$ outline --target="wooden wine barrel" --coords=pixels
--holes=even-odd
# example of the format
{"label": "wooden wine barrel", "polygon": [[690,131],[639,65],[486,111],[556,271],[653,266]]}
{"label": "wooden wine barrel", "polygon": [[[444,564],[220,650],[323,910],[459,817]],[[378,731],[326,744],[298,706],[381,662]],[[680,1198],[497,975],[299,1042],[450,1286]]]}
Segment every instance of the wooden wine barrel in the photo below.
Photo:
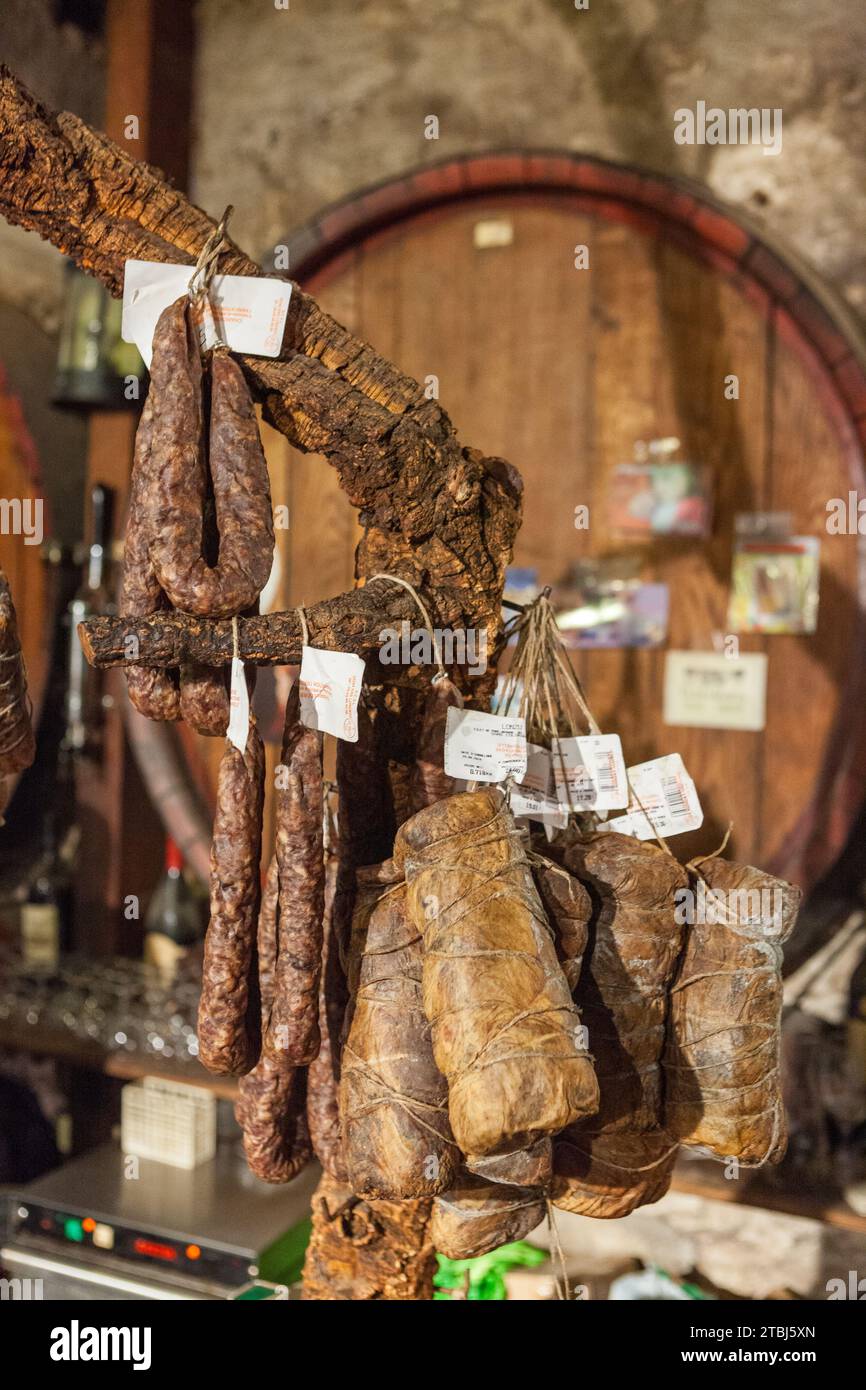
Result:
{"label": "wooden wine barrel", "polygon": [[[47,502],[43,496],[35,447],[26,425],[20,401],[10,389],[0,365],[0,503],[3,509],[0,521],[0,566],[7,575],[16,612],[23,656],[25,661],[34,728],[41,705],[47,674],[53,625],[53,595],[42,556],[41,537],[32,530],[37,520],[36,504],[43,508],[42,531],[46,539],[51,533]],[[30,535],[15,532],[19,514]]]}
{"label": "wooden wine barrel", "polygon": [[[706,812],[703,830],[672,840],[678,854],[714,851],[732,820],[730,853],[809,885],[834,861],[861,802],[866,755],[866,645],[864,641],[865,558],[856,535],[827,535],[826,503],[864,488],[866,385],[864,345],[848,316],[808,271],[696,186],[578,156],[513,153],[451,161],[367,191],[289,238],[291,272],[339,320],[437,393],[465,443],[512,461],[525,478],[525,512],[514,563],[537,568],[541,582],[556,582],[574,561],[621,550],[607,523],[611,469],[632,459],[635,440],[677,435],[684,458],[710,467],[716,496],[712,533],[707,540],[659,539],[642,551],[642,576],[670,585],[669,648],[711,650],[726,621],[735,513],[759,510],[790,511],[796,532],[821,539],[821,593],[817,632],[809,636],[742,636],[741,650],[768,653],[768,720],[762,733],[668,727],[662,723],[663,650],[612,650],[577,654],[575,661],[601,728],[620,732],[628,763],[679,750],[696,783]],[[266,438],[276,501],[290,505],[291,525],[279,535],[281,576],[273,607],[312,603],[351,585],[357,518],[323,459],[301,456],[270,430]],[[218,747],[195,751],[203,778],[212,780]],[[590,507],[590,529],[575,530],[574,508]],[[738,377],[739,399],[726,399],[725,378]],[[575,267],[578,247],[588,248],[588,268]]]}

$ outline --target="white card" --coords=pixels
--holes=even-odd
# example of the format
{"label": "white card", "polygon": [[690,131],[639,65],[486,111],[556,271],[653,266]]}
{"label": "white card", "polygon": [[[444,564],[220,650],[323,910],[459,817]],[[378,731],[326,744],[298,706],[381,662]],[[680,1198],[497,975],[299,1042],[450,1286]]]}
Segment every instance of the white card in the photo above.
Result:
{"label": "white card", "polygon": [[672,754],[628,768],[628,776],[633,795],[626,815],[614,818],[598,828],[632,835],[641,840],[653,839],[657,834],[666,837],[700,828],[703,822],[703,813],[694,783],[688,774],[679,754]]}
{"label": "white card", "polygon": [[[280,352],[292,285],[287,281],[254,276],[215,275],[208,291],[213,320],[207,315],[202,346],[209,349],[219,338],[235,353],[274,357]],[[134,260],[127,260],[125,266],[121,332],[125,342],[134,342],[149,369],[151,364],[153,335],[161,312],[186,292],[193,272],[193,266]]]}
{"label": "white card", "polygon": [[535,791],[522,784],[512,789],[510,803],[512,814],[516,817],[525,817],[541,821],[547,826],[558,828],[566,828],[568,821],[568,814],[553,797]]}
{"label": "white card", "polygon": [[527,747],[525,737],[525,720],[521,717],[503,717],[475,710],[463,710],[451,706],[447,712],[444,767],[449,776],[471,781],[500,782],[511,776],[521,780],[527,765]]}
{"label": "white card", "polygon": [[230,690],[230,713],[227,731],[227,738],[242,754],[245,752],[249,729],[250,716],[249,695],[243,661],[233,656],[231,667]]}
{"label": "white card", "polygon": [[527,762],[526,769],[521,782],[521,789],[528,789],[543,796],[548,796],[551,791],[551,781],[552,775],[550,750],[542,746],[527,742]]}
{"label": "white card", "polygon": [[551,753],[557,800],[562,806],[571,810],[607,810],[627,807],[629,799],[625,767],[619,735],[606,734],[554,739]]}
{"label": "white card", "polygon": [[736,657],[714,652],[672,651],[667,652],[665,664],[663,719],[666,725],[756,731],[764,730],[766,722],[767,655],[763,653],[743,653]]}
{"label": "white card", "polygon": [[301,722],[307,727],[329,733],[346,741],[356,742],[358,738],[357,708],[365,669],[363,660],[355,654],[314,648],[305,645],[302,649],[302,660],[299,679],[300,713]]}

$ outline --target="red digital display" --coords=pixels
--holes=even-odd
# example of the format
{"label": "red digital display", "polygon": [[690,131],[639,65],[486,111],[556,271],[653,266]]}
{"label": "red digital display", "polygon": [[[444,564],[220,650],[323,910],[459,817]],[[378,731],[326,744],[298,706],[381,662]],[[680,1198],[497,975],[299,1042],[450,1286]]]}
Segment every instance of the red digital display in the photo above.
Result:
{"label": "red digital display", "polygon": [[133,1249],[138,1254],[166,1261],[177,1261],[178,1251],[174,1247],[154,1242],[140,1237],[135,1239]]}

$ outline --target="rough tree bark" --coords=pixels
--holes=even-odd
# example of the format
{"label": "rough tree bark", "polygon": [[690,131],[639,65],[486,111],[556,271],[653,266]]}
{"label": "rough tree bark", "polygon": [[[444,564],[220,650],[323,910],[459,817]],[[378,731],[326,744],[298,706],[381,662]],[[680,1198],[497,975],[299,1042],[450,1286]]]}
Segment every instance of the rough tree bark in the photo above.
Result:
{"label": "rough tree bark", "polygon": [[[520,518],[521,482],[512,466],[460,445],[446,413],[413,381],[327,315],[294,284],[280,359],[239,358],[264,416],[300,450],[323,453],[338,471],[342,488],[359,511],[364,533],[356,558],[357,579],[383,572],[399,574],[420,589],[437,627],[486,629],[490,651],[498,634],[504,573]],[[37,232],[120,296],[127,258],[193,264],[216,223],[166,183],[158,170],[130,159],[120,148],[70,113],[51,113],[35,100],[9,70],[0,66],[0,212],[11,222]],[[429,1209],[425,1203],[364,1204],[324,1178],[314,1205],[314,1231],[307,1263],[307,1298],[416,1299],[429,1297],[433,1255],[426,1234]],[[412,598],[395,586],[377,582],[309,609],[308,619],[316,644],[369,652],[380,628],[416,616]],[[142,661],[175,666],[181,651],[212,665],[231,656],[231,625],[176,618],[134,625]],[[293,614],[241,622],[241,653],[259,663],[298,660],[298,621]],[[102,666],[123,663],[122,633],[110,620],[98,619],[85,634],[89,657]],[[264,272],[231,242],[221,259],[220,270],[247,275]]]}

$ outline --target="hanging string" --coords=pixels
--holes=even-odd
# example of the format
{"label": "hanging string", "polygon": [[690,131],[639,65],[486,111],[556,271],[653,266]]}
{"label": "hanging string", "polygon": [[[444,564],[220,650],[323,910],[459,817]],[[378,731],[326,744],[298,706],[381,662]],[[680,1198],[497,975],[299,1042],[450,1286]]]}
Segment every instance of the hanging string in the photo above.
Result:
{"label": "hanging string", "polygon": [[239,646],[239,628],[238,615],[232,616],[232,629],[233,659],[240,659]]}
{"label": "hanging string", "polygon": [[188,286],[188,296],[193,307],[202,311],[206,303],[213,322],[214,339],[212,347],[226,349],[227,345],[216,328],[216,320],[210,300],[210,287],[216,271],[225,236],[228,220],[234,210],[230,204],[225,210],[217,226],[207,239],[200,252]]}
{"label": "hanging string", "polygon": [[558,1299],[568,1301],[570,1297],[570,1287],[566,1259],[556,1221],[553,1203],[547,1197],[546,1202],[547,1216],[552,1252],[559,1264],[559,1270],[555,1272],[554,1278]]}
{"label": "hanging string", "polygon": [[200,252],[188,286],[189,297],[194,302],[200,301],[207,293],[216,270],[218,259],[225,236],[228,221],[234,209],[230,204],[226,208],[220,221],[205,242]]}
{"label": "hanging string", "polygon": [[369,582],[379,579],[387,580],[401,586],[410,593],[419,609],[432,645],[437,671],[431,679],[433,685],[442,685],[447,688],[459,708],[463,708],[464,702],[462,694],[447,674],[442,658],[441,648],[427,608],[417,591],[407,580],[389,573],[378,573],[370,577]]}
{"label": "hanging string", "polygon": [[309,632],[306,617],[302,605],[295,608],[298,615],[301,628],[303,646],[310,647]]}

